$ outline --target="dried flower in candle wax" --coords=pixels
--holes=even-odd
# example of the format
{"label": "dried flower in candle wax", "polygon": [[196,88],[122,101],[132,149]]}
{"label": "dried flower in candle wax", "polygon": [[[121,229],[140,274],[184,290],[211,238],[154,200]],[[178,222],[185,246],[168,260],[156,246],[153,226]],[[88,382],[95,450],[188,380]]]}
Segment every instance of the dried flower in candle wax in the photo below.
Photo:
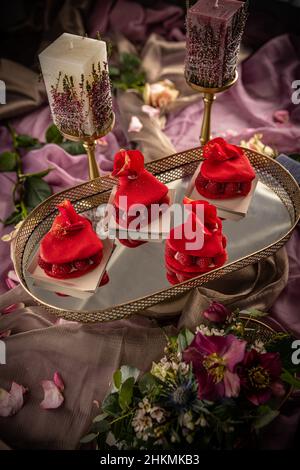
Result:
{"label": "dried flower in candle wax", "polygon": [[64,75],[60,72],[57,80],[56,86],[52,86],[51,92],[52,96],[52,110],[56,125],[63,133],[80,137],[88,135],[85,131],[86,122],[90,113],[92,117],[92,134],[99,135],[107,128],[112,118],[112,102],[110,88],[110,81],[108,72],[107,63],[104,63],[104,67],[102,70],[99,61],[96,68],[93,63],[90,77],[86,78],[83,73],[79,84],[79,92],[72,76]]}
{"label": "dried flower in candle wax", "polygon": [[185,64],[185,75],[188,82],[204,87],[221,87],[230,81],[234,79],[241,40],[247,16],[247,2],[232,2],[224,1],[218,5],[211,1],[206,1],[199,2],[188,10],[186,19],[187,41],[187,50]]}

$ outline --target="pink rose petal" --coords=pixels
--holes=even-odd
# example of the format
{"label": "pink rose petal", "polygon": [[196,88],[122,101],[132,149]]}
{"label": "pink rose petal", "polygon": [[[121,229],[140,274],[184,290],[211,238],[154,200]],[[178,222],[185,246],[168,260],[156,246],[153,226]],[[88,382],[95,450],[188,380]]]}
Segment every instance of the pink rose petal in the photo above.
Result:
{"label": "pink rose petal", "polygon": [[19,279],[15,271],[14,270],[10,270],[7,275],[7,277],[16,283],[20,283]]}
{"label": "pink rose petal", "polygon": [[11,334],[11,330],[8,330],[0,332],[0,339],[3,339],[9,337]]}
{"label": "pink rose petal", "polygon": [[143,125],[139,118],[136,116],[132,116],[130,122],[128,129],[128,132],[140,132],[143,127]]}
{"label": "pink rose petal", "polygon": [[65,387],[64,383],[59,373],[60,372],[55,372],[54,374],[53,381],[60,391],[63,391]]}
{"label": "pink rose petal", "polygon": [[142,111],[148,115],[152,120],[160,115],[160,110],[152,106],[148,105],[143,105],[142,107]]}
{"label": "pink rose petal", "polygon": [[10,393],[3,389],[0,389],[0,417],[6,417],[15,415],[22,407],[24,403],[23,396],[27,390],[23,386],[13,382],[11,386]]}
{"label": "pink rose petal", "polygon": [[286,110],[278,110],[274,112],[273,117],[274,121],[278,123],[283,124],[288,123],[290,119],[289,112]]}
{"label": "pink rose petal", "polygon": [[17,285],[18,284],[14,282],[14,281],[7,277],[5,280],[6,286],[7,284],[8,289],[12,289],[16,287]]}
{"label": "pink rose petal", "polygon": [[40,405],[42,409],[55,409],[59,408],[64,401],[64,398],[62,394],[57,386],[53,381],[49,380],[44,380],[41,384],[43,388],[44,392],[44,398]]}
{"label": "pink rose petal", "polygon": [[100,408],[100,404],[98,400],[93,400],[93,404],[99,409]]}

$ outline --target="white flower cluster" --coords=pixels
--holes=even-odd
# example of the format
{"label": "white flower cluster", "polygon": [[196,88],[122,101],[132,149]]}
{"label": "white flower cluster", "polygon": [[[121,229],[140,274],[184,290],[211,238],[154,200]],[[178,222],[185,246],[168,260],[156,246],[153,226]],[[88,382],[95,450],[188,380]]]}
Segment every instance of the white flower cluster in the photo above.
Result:
{"label": "white flower cluster", "polygon": [[209,327],[205,325],[201,325],[196,328],[196,333],[200,333],[199,332],[206,336],[224,336],[225,334],[225,330],[223,329],[209,328]]}
{"label": "white flower cluster", "polygon": [[152,406],[148,399],[146,397],[138,404],[139,408],[136,412],[132,421],[132,425],[136,434],[138,439],[143,439],[141,440],[147,441],[150,436],[153,435],[152,429],[154,424],[158,423],[159,425],[165,421],[165,410],[157,406]]}
{"label": "white flower cluster", "polygon": [[264,345],[263,341],[256,339],[252,345],[251,344],[251,349],[253,349],[257,351],[257,352],[261,354],[266,353],[265,345]]}

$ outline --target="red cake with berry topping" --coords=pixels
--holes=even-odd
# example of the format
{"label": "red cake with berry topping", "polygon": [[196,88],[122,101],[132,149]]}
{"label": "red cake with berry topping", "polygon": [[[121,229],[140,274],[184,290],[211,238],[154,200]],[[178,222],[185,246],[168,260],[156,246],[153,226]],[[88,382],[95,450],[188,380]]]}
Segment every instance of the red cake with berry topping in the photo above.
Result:
{"label": "red cake with berry topping", "polygon": [[[193,201],[187,198],[184,198],[185,209],[190,212],[185,223],[172,229],[166,242],[165,255],[165,260],[167,271],[167,278],[171,284],[176,284],[195,277],[222,266],[227,261],[226,244],[226,238],[222,233],[222,224],[221,219],[217,216],[216,207],[210,204],[206,201]],[[202,230],[202,243],[197,246],[196,237]],[[199,207],[202,207],[204,221],[199,215]]]}
{"label": "red cake with berry topping", "polygon": [[[129,224],[135,220],[140,214],[139,207],[143,206],[144,210],[139,218],[140,222],[135,229],[147,225],[151,223],[151,204],[157,204],[160,206],[163,204],[169,204],[168,187],[159,181],[157,178],[144,168],[144,156],[139,150],[121,150],[115,155],[112,176],[118,177],[118,187],[115,196],[114,203],[116,210],[116,219],[120,227],[128,228]],[[137,246],[144,242],[127,239],[123,239],[119,241],[125,245],[131,247]]]}
{"label": "red cake with berry topping", "polygon": [[255,172],[243,150],[239,147],[228,143],[222,138],[215,138],[207,143],[203,148],[203,153],[204,161],[201,166],[200,171],[195,181],[196,188],[199,194],[209,199],[226,199],[245,196],[251,191],[251,186],[252,182],[255,178]]}
{"label": "red cake with berry topping", "polygon": [[47,275],[54,278],[63,279],[75,278],[83,275],[93,270],[100,264],[103,254],[103,244],[93,229],[90,221],[76,212],[70,201],[65,200],[58,206],[59,214],[55,218],[50,230],[43,238],[41,242],[38,263]]}

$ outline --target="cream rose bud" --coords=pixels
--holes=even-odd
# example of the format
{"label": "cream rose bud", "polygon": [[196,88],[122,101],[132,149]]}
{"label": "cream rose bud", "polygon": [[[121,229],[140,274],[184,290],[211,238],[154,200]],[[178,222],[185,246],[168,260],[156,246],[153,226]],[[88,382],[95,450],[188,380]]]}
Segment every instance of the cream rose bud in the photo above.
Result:
{"label": "cream rose bud", "polygon": [[175,87],[172,81],[165,79],[167,80],[160,81],[152,84],[146,83],[143,96],[145,104],[161,109],[164,108],[172,102],[176,100],[179,94],[179,92]]}

